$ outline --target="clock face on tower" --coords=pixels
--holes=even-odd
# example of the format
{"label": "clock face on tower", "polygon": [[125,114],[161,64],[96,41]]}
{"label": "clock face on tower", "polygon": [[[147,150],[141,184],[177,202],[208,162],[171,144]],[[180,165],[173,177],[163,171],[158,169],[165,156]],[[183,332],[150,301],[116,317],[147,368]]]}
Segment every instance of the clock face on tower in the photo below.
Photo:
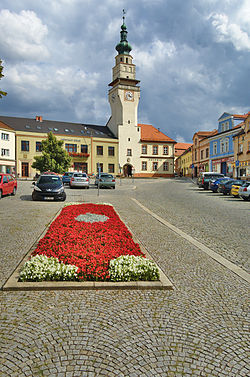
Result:
{"label": "clock face on tower", "polygon": [[133,101],[134,97],[134,95],[132,91],[125,91],[125,100],[132,101]]}

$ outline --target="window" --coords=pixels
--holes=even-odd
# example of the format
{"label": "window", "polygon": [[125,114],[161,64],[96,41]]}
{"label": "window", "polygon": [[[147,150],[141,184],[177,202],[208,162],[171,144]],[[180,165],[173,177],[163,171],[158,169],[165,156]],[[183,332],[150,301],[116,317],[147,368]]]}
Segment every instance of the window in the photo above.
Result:
{"label": "window", "polygon": [[97,155],[103,155],[103,146],[97,146],[97,150],[96,148],[97,152]]}
{"label": "window", "polygon": [[225,147],[225,152],[228,152],[229,150],[229,139],[227,138],[226,137],[224,145]]}
{"label": "window", "polygon": [[153,146],[153,155],[157,155],[158,153],[158,146]]}
{"label": "window", "polygon": [[147,154],[147,145],[142,145],[142,154]]}
{"label": "window", "polygon": [[67,152],[71,153],[73,152],[77,152],[77,144],[65,144],[65,148]]}
{"label": "window", "polygon": [[201,154],[201,159],[205,158],[204,157],[204,151],[202,149]]}
{"label": "window", "polygon": [[9,149],[6,149],[2,148],[1,151],[1,156],[9,156]]}
{"label": "window", "polygon": [[153,171],[157,171],[158,167],[158,162],[153,162]]}
{"label": "window", "polygon": [[21,151],[29,151],[29,141],[21,141]]}
{"label": "window", "polygon": [[81,153],[88,153],[88,145],[81,145]]}
{"label": "window", "polygon": [[224,140],[221,140],[220,147],[221,147],[221,151],[219,152],[224,153],[225,151],[225,149]]}
{"label": "window", "polygon": [[225,126],[223,122],[221,125],[221,132],[224,132],[225,128]]}
{"label": "window", "polygon": [[142,161],[142,171],[146,171],[147,169],[147,162],[146,161]]}
{"label": "window", "polygon": [[5,133],[2,133],[1,135],[1,139],[4,140],[9,140],[9,134]]}
{"label": "window", "polygon": [[195,145],[197,145],[197,139],[195,139]]}
{"label": "window", "polygon": [[210,157],[209,156],[209,148],[206,148],[206,158]]}
{"label": "window", "polygon": [[164,162],[163,165],[163,169],[164,171],[168,171],[169,169],[169,163],[168,162]]}
{"label": "window", "polygon": [[197,159],[197,151],[195,149],[195,162]]}
{"label": "window", "polygon": [[40,142],[36,142],[36,152],[41,152],[42,148],[42,143]]}
{"label": "window", "polygon": [[163,146],[163,154],[166,155],[168,154],[168,146]]}
{"label": "window", "polygon": [[103,163],[97,163],[96,166],[96,170],[98,174],[99,172],[98,167],[100,167],[100,172],[103,172]]}
{"label": "window", "polygon": [[108,164],[108,172],[110,173],[114,173],[114,164]]}
{"label": "window", "polygon": [[213,155],[216,155],[217,153],[217,142],[214,142],[213,145]]}
{"label": "window", "polygon": [[127,149],[127,156],[132,156],[132,149]]}
{"label": "window", "polygon": [[242,153],[243,151],[243,144],[239,144],[239,152]]}
{"label": "window", "polygon": [[114,156],[115,154],[115,148],[113,146],[109,146],[108,149],[108,155],[110,156]]}

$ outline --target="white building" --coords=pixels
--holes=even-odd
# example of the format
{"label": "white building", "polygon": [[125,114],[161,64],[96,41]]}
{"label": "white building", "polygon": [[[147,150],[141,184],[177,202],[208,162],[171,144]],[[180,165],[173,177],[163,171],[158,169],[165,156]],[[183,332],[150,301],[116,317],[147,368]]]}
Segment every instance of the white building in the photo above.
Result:
{"label": "white building", "polygon": [[4,123],[0,121],[0,172],[3,173],[11,173],[15,174],[15,167],[16,163],[15,154],[15,131],[9,127],[9,126]]}

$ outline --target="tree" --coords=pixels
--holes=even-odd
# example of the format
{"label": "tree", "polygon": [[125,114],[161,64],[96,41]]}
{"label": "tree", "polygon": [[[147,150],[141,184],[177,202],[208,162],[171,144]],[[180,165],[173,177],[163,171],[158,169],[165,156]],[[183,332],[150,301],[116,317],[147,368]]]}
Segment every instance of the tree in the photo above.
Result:
{"label": "tree", "polygon": [[[4,75],[2,73],[3,68],[2,64],[2,60],[0,60],[0,81],[3,76],[4,78]],[[2,96],[6,96],[7,94],[8,93],[0,90],[0,98],[2,98]]]}
{"label": "tree", "polygon": [[68,152],[63,149],[62,146],[64,142],[61,140],[57,140],[53,133],[49,131],[47,139],[42,141],[42,155],[33,157],[35,160],[32,165],[32,168],[39,170],[41,173],[46,171],[50,171],[61,174],[68,170],[68,169],[71,164],[71,158],[68,153]]}

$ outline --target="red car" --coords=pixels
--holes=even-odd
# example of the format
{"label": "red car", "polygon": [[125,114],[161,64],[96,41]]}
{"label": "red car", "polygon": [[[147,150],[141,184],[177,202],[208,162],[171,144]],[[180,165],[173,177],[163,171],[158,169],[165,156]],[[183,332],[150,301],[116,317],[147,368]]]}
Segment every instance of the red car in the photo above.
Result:
{"label": "red car", "polygon": [[0,200],[3,195],[9,195],[7,194],[15,195],[17,190],[17,182],[14,176],[10,174],[0,173]]}

